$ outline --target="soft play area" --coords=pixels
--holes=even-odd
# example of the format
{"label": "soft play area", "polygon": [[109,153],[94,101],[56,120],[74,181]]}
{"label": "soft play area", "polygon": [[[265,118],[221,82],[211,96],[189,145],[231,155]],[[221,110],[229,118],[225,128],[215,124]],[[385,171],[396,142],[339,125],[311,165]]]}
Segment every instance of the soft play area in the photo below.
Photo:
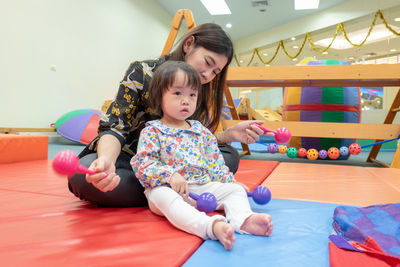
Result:
{"label": "soft play area", "polygon": [[[310,164],[308,159],[303,159],[303,163],[266,160],[242,159],[236,176],[237,180],[247,185],[252,190],[258,185],[268,186],[273,199],[265,205],[259,205],[249,198],[253,211],[271,213],[275,229],[269,238],[238,234],[234,247],[231,251],[226,251],[218,241],[204,240],[176,229],[165,218],[155,215],[147,208],[100,208],[78,199],[68,191],[66,177],[55,173],[51,166],[55,153],[67,149],[79,152],[85,146],[67,141],[49,144],[49,137],[40,135],[2,135],[0,139],[2,156],[0,185],[1,197],[1,257],[3,266],[207,266],[249,266],[254,265],[275,266],[394,266],[400,253],[398,240],[399,218],[398,204],[400,196],[400,169],[392,168],[336,165],[321,163]],[[376,240],[380,246],[372,246],[369,239]],[[338,232],[332,236],[334,227]],[[362,261],[364,265],[353,265]]]}
{"label": "soft play area", "polygon": [[[234,64],[228,68],[223,115],[218,132],[245,120],[257,120],[257,126],[266,133],[256,142],[249,145],[235,142],[231,144],[240,154],[239,168],[235,175],[236,180],[246,185],[251,192],[260,186],[268,191],[268,201],[258,201],[254,192],[248,199],[253,212],[271,214],[274,228],[269,237],[235,233],[236,239],[232,249],[228,251],[218,241],[206,240],[177,229],[164,217],[154,214],[148,207],[106,208],[78,199],[68,190],[67,175],[84,171],[75,157],[96,137],[100,118],[104,115],[111,100],[107,100],[102,108],[69,108],[55,92],[51,101],[36,104],[40,109],[52,105],[65,109],[45,128],[21,128],[0,124],[0,265],[8,267],[90,267],[173,266],[196,267],[246,266],[291,267],[400,267],[400,125],[394,122],[400,107],[400,64],[353,64],[339,60],[312,60],[300,64],[287,66],[238,66]],[[397,90],[380,123],[362,123],[361,116],[362,110],[361,87]],[[279,111],[268,107],[258,108],[246,98],[232,98],[231,91],[241,87],[280,88],[282,95]],[[190,10],[177,11],[172,23],[171,33],[162,53],[170,52],[183,18],[189,30],[195,25]],[[64,162],[56,156],[61,152],[71,155],[73,163]],[[111,64],[93,76],[94,81],[112,68]],[[64,83],[53,78],[52,90]],[[86,70],[68,79],[77,81]],[[380,102],[374,98],[369,104],[379,106]],[[97,57],[89,59],[102,65]],[[212,210],[209,214],[222,213]],[[86,33],[79,37],[84,40]]]}

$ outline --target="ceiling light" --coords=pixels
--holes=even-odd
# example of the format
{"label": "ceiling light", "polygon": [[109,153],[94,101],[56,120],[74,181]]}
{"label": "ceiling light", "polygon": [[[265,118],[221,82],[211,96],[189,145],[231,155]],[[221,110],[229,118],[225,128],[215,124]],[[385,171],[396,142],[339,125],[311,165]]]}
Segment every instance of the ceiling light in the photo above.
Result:
{"label": "ceiling light", "polygon": [[293,45],[292,48],[297,49],[299,47],[297,45]]}
{"label": "ceiling light", "polygon": [[204,5],[211,15],[218,15],[231,14],[231,12],[229,8],[224,0],[201,0],[202,4]]}
{"label": "ceiling light", "polygon": [[263,53],[264,56],[268,56],[268,53]]}
{"label": "ceiling light", "polygon": [[296,37],[291,37],[292,42],[293,41],[296,40]]}
{"label": "ceiling light", "polygon": [[298,59],[297,58],[293,58],[292,61],[297,61]]}
{"label": "ceiling light", "polygon": [[396,52],[398,50],[394,49],[390,49],[390,52]]}
{"label": "ceiling light", "polygon": [[394,19],[394,21],[399,22],[400,22],[400,17],[398,17]]}
{"label": "ceiling light", "polygon": [[227,23],[226,26],[226,28],[231,28],[232,26],[232,24],[231,23]]}
{"label": "ceiling light", "polygon": [[295,0],[295,10],[315,9],[318,9],[319,4],[319,0]]}
{"label": "ceiling light", "polygon": [[329,53],[326,51],[325,51],[321,54],[326,55]]}
{"label": "ceiling light", "polygon": [[353,56],[349,56],[348,58],[349,60],[353,60],[355,58]]}
{"label": "ceiling light", "polygon": [[[386,28],[384,24],[380,24],[375,26],[370,35],[365,43],[366,44],[389,39],[396,37],[395,35]],[[365,38],[369,28],[366,28],[347,34],[352,43],[358,44],[362,42]],[[330,48],[337,49],[341,49],[339,50],[345,49],[352,48],[352,45],[341,35],[337,36]],[[332,38],[326,38],[328,39],[323,39],[315,42],[316,44],[326,48],[332,41]],[[400,31],[400,28],[395,26],[389,25],[389,26],[396,31]]]}

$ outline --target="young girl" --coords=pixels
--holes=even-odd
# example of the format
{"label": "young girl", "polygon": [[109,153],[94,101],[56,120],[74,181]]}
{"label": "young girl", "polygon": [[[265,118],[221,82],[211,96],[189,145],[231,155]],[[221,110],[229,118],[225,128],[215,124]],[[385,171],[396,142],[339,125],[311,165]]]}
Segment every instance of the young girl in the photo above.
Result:
{"label": "young girl", "polygon": [[[264,236],[269,236],[273,228],[270,214],[256,214],[251,211],[246,192],[243,186],[235,182],[233,175],[225,164],[221,153],[218,148],[216,139],[209,130],[196,120],[190,120],[202,99],[207,96],[201,93],[199,76],[194,68],[184,62],[170,61],[160,66],[154,74],[149,90],[149,104],[156,113],[161,116],[160,120],[149,121],[141,132],[136,155],[131,160],[131,164],[136,176],[145,188],[145,193],[151,210],[158,215],[164,215],[175,227],[205,239],[219,240],[226,250],[230,250],[235,240],[234,232],[245,233]],[[225,211],[226,217],[219,215],[209,216],[192,206],[194,201],[188,198],[189,191],[199,194],[206,192],[214,194],[218,202],[218,208]]]}
{"label": "young girl", "polygon": [[[223,91],[225,84],[227,70],[233,56],[233,46],[229,37],[221,27],[213,23],[206,23],[197,26],[185,34],[171,53],[154,60],[135,61],[131,63],[121,82],[117,93],[107,112],[100,121],[98,130],[99,134],[82,152],[79,156],[81,164],[99,172],[92,175],[76,174],[68,179],[68,185],[71,192],[81,199],[89,201],[99,206],[114,207],[134,207],[147,205],[147,200],[143,192],[144,190],[132,171],[130,164],[130,160],[136,153],[139,136],[147,121],[157,119],[148,104],[148,88],[154,72],[158,67],[171,60],[184,61],[193,67],[200,77],[201,92],[208,96],[198,103],[198,108],[192,116],[213,132],[219,123],[223,101]],[[262,121],[243,121],[215,135],[226,164],[234,174],[237,170],[239,161],[239,154],[229,143],[235,141],[250,144],[258,140],[263,131],[252,124],[256,122],[263,123]]]}

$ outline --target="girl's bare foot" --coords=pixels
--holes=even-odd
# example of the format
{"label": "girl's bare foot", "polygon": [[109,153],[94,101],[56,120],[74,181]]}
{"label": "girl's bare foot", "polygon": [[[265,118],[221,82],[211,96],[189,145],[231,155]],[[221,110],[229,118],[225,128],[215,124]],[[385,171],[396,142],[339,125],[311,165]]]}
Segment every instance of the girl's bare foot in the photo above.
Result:
{"label": "girl's bare foot", "polygon": [[213,233],[224,247],[227,250],[231,250],[234,242],[236,238],[234,234],[234,228],[229,224],[224,221],[220,220],[216,220],[213,224]]}
{"label": "girl's bare foot", "polygon": [[250,234],[261,236],[269,236],[271,233],[273,229],[273,225],[271,217],[269,214],[257,214],[257,213],[248,217],[244,222],[241,227],[241,230],[248,232]]}

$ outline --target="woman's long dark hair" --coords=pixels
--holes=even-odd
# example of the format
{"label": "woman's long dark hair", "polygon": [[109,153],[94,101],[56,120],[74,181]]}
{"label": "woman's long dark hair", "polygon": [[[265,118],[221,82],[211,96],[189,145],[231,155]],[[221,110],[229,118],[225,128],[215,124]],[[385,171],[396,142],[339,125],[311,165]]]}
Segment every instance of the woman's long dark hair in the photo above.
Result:
{"label": "woman's long dark hair", "polygon": [[202,85],[202,89],[200,93],[202,95],[201,100],[196,111],[192,117],[197,120],[201,121],[209,129],[213,132],[215,132],[218,126],[222,110],[224,89],[228,67],[233,57],[233,45],[231,39],[219,25],[212,23],[205,23],[194,28],[183,36],[174,51],[169,54],[168,60],[175,60],[184,61],[185,58],[184,45],[187,39],[192,36],[194,37],[194,48],[198,47],[202,47],[213,52],[226,56],[228,60],[226,65],[216,77],[209,83]]}

